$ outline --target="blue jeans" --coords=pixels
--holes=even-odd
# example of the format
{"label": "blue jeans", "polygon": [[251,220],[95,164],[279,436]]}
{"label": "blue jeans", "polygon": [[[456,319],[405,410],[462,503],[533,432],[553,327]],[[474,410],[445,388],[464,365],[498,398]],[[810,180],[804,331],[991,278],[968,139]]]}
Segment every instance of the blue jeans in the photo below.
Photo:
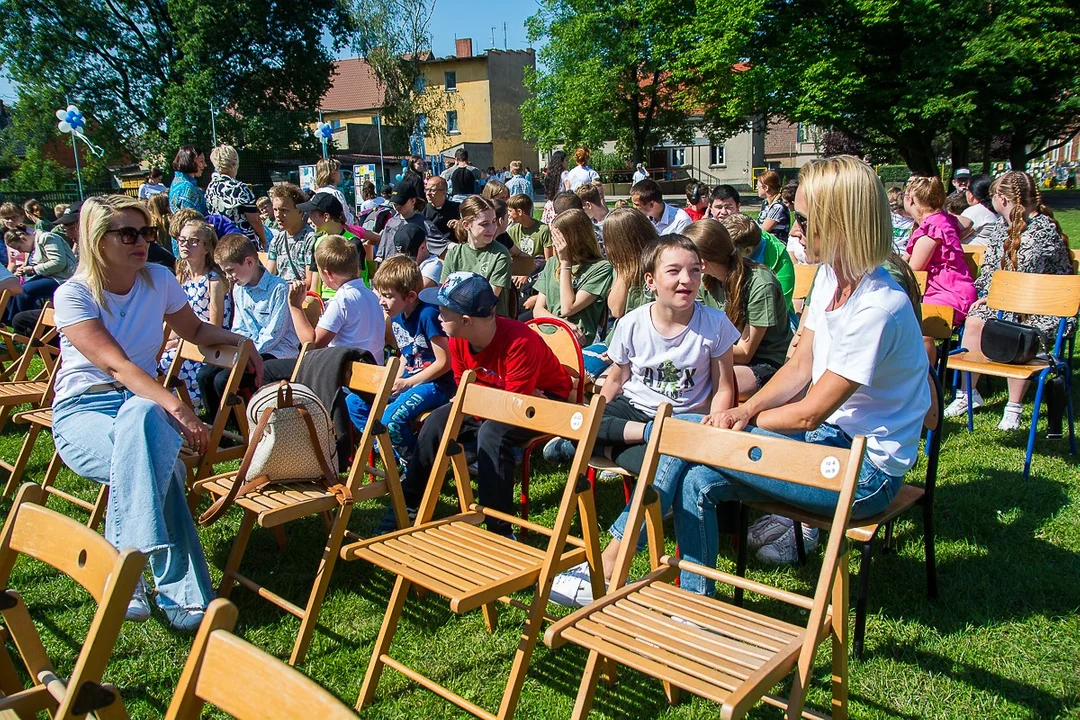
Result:
{"label": "blue jeans", "polygon": [[[397,452],[404,457],[410,457],[416,445],[416,437],[411,424],[419,415],[448,403],[453,396],[437,383],[427,382],[400,393],[389,402],[381,419],[382,424],[386,426],[393,445]],[[360,395],[347,390],[346,403],[351,422],[361,432],[366,425],[370,409],[368,402]]]}
{"label": "blue jeans", "polygon": [[12,317],[17,313],[38,308],[44,300],[51,300],[55,291],[59,286],[59,282],[51,277],[39,277],[32,276],[32,279],[27,279],[23,284],[21,294],[13,297],[12,302]]}
{"label": "blue jeans", "polygon": [[178,455],[184,440],[175,422],[160,405],[125,391],[110,390],[73,396],[53,405],[53,432],[56,448],[66,465],[78,475],[111,486],[105,521],[105,538],[118,549],[133,548],[148,554],[157,590],[157,603],[163,607],[205,608],[214,595],[204,555],[186,500],[185,486],[186,470]]}
{"label": "blue jeans", "polygon": [[[835,512],[838,495],[832,492],[749,473],[724,470],[666,456],[660,459],[654,483],[660,496],[662,508],[673,507],[676,539],[683,559],[709,567],[716,567],[720,530],[717,519],[717,503],[736,501],[781,501],[814,513],[829,516]],[[902,486],[903,478],[891,477],[864,458],[860,473],[852,514],[855,519],[873,516],[887,508]],[[787,437],[811,443],[849,449],[853,440],[835,425],[824,424],[812,431],[787,436],[754,427],[749,432],[771,437]],[[714,582],[685,570],[680,577],[681,588],[704,595],[714,594]],[[628,510],[610,530],[617,537],[623,537]],[[701,415],[686,415],[680,419],[700,421]]]}
{"label": "blue jeans", "polygon": [[594,380],[600,376],[610,365],[610,361],[602,358],[601,355],[607,352],[608,348],[605,342],[597,342],[582,349],[585,373],[588,378]]}

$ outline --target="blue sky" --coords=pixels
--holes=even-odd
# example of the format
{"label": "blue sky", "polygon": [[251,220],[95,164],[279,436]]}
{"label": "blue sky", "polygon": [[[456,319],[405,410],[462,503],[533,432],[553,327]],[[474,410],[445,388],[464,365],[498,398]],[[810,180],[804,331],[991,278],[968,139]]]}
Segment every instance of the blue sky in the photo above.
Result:
{"label": "blue sky", "polygon": [[[455,37],[472,37],[474,52],[479,52],[492,46],[492,33],[494,27],[495,47],[503,48],[503,23],[506,23],[506,46],[511,49],[522,49],[528,46],[524,21],[537,11],[536,0],[437,0],[430,27],[433,38],[433,50],[438,56],[453,55]],[[10,103],[16,99],[17,91],[6,77],[0,77],[0,98]],[[342,57],[352,56],[351,52],[346,51]]]}

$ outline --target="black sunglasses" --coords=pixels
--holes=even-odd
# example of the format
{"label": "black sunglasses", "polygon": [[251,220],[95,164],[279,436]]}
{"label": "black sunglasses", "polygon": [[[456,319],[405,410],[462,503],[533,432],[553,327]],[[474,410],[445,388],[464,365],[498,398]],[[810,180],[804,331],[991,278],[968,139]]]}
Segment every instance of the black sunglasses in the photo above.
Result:
{"label": "black sunglasses", "polygon": [[148,244],[156,241],[158,232],[156,227],[152,226],[146,226],[139,228],[127,226],[110,230],[105,234],[112,233],[118,234],[122,243],[126,245],[134,245],[140,237]]}
{"label": "black sunglasses", "polygon": [[793,211],[794,216],[796,221],[803,230],[806,231],[808,227],[808,218],[797,211]]}

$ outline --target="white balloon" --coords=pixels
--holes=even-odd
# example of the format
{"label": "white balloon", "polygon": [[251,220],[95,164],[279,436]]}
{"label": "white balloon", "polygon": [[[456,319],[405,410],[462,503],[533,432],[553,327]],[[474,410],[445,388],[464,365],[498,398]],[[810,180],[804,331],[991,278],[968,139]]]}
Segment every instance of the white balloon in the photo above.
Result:
{"label": "white balloon", "polygon": [[77,106],[72,104],[72,105],[67,106],[66,110],[68,111],[66,112],[78,112],[78,108]]}
{"label": "white balloon", "polygon": [[63,133],[67,133],[73,131],[70,125],[66,120],[61,120],[58,125],[59,130]]}
{"label": "white balloon", "polygon": [[62,120],[66,119],[67,115],[67,110],[57,110],[55,115],[58,120]]}

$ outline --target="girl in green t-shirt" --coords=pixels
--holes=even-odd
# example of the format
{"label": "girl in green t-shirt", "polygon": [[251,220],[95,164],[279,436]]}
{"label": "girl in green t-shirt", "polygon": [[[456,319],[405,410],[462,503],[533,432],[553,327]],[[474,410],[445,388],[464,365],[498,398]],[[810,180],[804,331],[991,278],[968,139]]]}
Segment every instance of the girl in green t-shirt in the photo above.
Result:
{"label": "girl in green t-shirt", "polygon": [[511,299],[514,292],[511,282],[511,257],[509,251],[499,243],[494,241],[498,228],[494,201],[479,195],[472,195],[462,202],[460,208],[460,218],[453,227],[457,242],[451,245],[445,254],[440,282],[444,282],[453,272],[472,272],[482,276],[488,280],[498,299],[495,312],[501,317],[514,317],[516,312],[512,313]]}
{"label": "girl in green t-shirt", "polygon": [[737,250],[727,229],[718,220],[706,219],[692,223],[683,233],[695,243],[704,262],[704,284],[708,297],[706,303],[724,310],[742,336],[733,348],[736,375],[740,400],[747,399],[770,379],[784,362],[792,333],[783,292],[775,275],[769,268],[752,261]]}
{"label": "girl in green t-shirt", "polygon": [[556,317],[566,320],[577,329],[579,342],[589,345],[595,338],[597,329],[604,315],[604,302],[612,286],[613,270],[611,263],[603,259],[592,222],[582,210],[570,209],[557,216],[551,226],[552,245],[555,252],[554,258],[548,261],[534,285],[538,297],[532,311],[535,317]]}

